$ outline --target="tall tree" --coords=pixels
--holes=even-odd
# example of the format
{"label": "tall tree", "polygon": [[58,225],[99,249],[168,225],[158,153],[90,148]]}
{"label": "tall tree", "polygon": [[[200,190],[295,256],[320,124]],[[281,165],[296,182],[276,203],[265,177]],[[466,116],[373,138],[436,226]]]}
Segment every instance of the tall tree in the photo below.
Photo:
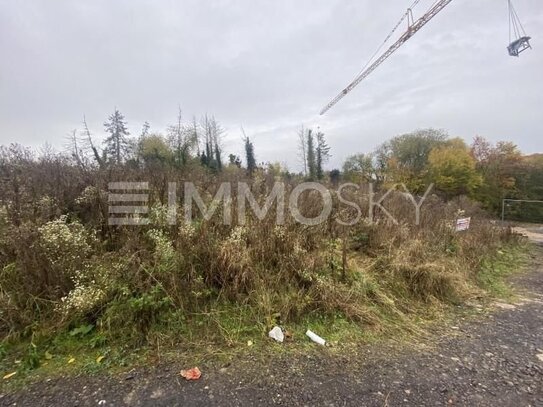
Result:
{"label": "tall tree", "polygon": [[330,156],[330,148],[327,144],[323,133],[319,131],[317,133],[316,162],[316,175],[317,179],[322,180],[324,176],[323,165],[325,163],[329,160]]}
{"label": "tall tree", "polygon": [[217,171],[222,171],[222,163],[221,150],[218,145],[219,144],[215,143],[215,155],[216,167]]}
{"label": "tall tree", "polygon": [[479,136],[474,141],[471,147],[472,154],[476,159],[476,166],[484,181],[477,193],[477,199],[483,203],[485,207],[498,213],[501,209],[502,199],[507,198],[516,198],[520,196],[523,183],[526,177],[526,166],[521,153],[515,144],[508,142],[498,142],[495,146]]}
{"label": "tall tree", "polygon": [[204,138],[204,148],[206,159],[206,166],[217,171],[222,171],[222,160],[221,162],[222,152],[221,141],[224,131],[216,119],[212,116],[210,117],[206,114],[201,121],[201,127],[203,128]]}
{"label": "tall tree", "polygon": [[192,122],[190,127],[190,131],[191,135],[190,136],[194,143],[196,147],[198,157],[200,154],[200,136],[199,127],[195,116],[193,116]]}
{"label": "tall tree", "polygon": [[206,166],[212,168],[214,167],[214,162],[213,139],[213,126],[210,118],[209,118],[207,114],[201,119],[201,127],[203,128],[204,136],[204,143],[202,157],[203,157],[202,162]]}
{"label": "tall tree", "polygon": [[436,147],[444,145],[448,137],[444,131],[432,129],[426,129],[398,136],[380,146],[378,150],[378,160],[381,164],[385,164],[388,177],[391,182],[401,182],[407,185],[412,192],[422,192],[426,189],[426,185],[428,173],[428,158],[431,151]]}
{"label": "tall tree", "polygon": [[105,164],[104,165],[104,160],[102,156],[101,156],[93,142],[91,133],[88,126],[86,121],[86,117],[84,115],[83,119],[84,131],[83,129],[84,136],[84,140],[86,144],[87,148],[90,148],[92,152],[94,157],[100,168],[103,168]]}
{"label": "tall tree", "polygon": [[139,145],[139,154],[146,166],[155,165],[159,164],[164,165],[171,162],[172,152],[168,144],[164,138],[156,133],[145,137],[141,138]]}
{"label": "tall tree", "polygon": [[247,172],[252,176],[257,167],[256,160],[253,143],[250,141],[249,137],[245,137],[244,140],[245,153],[247,166]]}
{"label": "tall tree", "polygon": [[174,153],[173,157],[174,159],[174,164],[178,167],[186,164],[192,155],[195,147],[199,153],[198,142],[198,130],[196,122],[193,118],[193,124],[187,125],[183,125],[182,120],[182,113],[181,108],[179,108],[176,123],[168,127],[168,141]]}
{"label": "tall tree", "polygon": [[530,199],[543,200],[543,154],[532,154],[523,158],[528,173],[525,182],[525,190],[523,198]]}
{"label": "tall tree", "polygon": [[310,180],[315,180],[317,173],[316,153],[315,148],[315,144],[313,134],[310,128],[307,133],[307,155],[306,153],[307,161],[308,175]]}
{"label": "tall tree", "polygon": [[85,168],[85,158],[81,149],[77,133],[77,129],[75,129],[67,135],[68,141],[68,150],[70,155],[78,166],[81,168]]}
{"label": "tall tree", "polygon": [[460,195],[470,195],[482,184],[482,177],[476,172],[476,163],[468,147],[463,140],[457,138],[447,142],[445,145],[434,148],[429,155],[429,171],[430,179],[435,185],[437,189],[445,193],[448,198]]}
{"label": "tall tree", "polygon": [[490,142],[489,142],[484,138],[480,136],[476,136],[473,141],[471,148],[472,157],[473,156],[477,163],[481,163],[486,162],[489,158],[492,150],[492,146]]}
{"label": "tall tree", "polygon": [[307,170],[308,172],[307,163],[307,139],[305,130],[303,126],[303,124],[301,128],[298,132],[298,156],[303,165],[303,173],[306,177],[307,175]]}
{"label": "tall tree", "polygon": [[343,171],[345,178],[352,182],[375,182],[377,178],[376,171],[372,154],[358,153],[347,157],[343,165]]}
{"label": "tall tree", "polygon": [[105,129],[109,136],[104,140],[105,148],[108,157],[116,164],[122,163],[128,156],[131,144],[129,138],[129,134],[124,117],[117,108],[104,124]]}
{"label": "tall tree", "polygon": [[[543,200],[543,154],[535,154],[523,157],[526,175],[523,178],[522,193],[518,196],[522,199],[537,200]],[[543,205],[540,203],[519,203],[517,211],[521,212],[516,216],[519,220],[523,220],[540,223],[543,222]]]}
{"label": "tall tree", "polygon": [[148,121],[145,121],[142,127],[141,136],[143,138],[149,135],[150,125]]}

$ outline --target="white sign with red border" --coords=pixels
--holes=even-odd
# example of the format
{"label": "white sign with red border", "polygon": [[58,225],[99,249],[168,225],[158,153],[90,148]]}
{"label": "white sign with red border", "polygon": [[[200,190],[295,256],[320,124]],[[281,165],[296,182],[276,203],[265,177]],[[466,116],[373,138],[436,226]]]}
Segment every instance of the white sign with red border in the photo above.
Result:
{"label": "white sign with red border", "polygon": [[468,230],[469,230],[470,227],[471,217],[466,217],[468,218],[461,218],[456,220],[456,228],[455,228],[457,232]]}

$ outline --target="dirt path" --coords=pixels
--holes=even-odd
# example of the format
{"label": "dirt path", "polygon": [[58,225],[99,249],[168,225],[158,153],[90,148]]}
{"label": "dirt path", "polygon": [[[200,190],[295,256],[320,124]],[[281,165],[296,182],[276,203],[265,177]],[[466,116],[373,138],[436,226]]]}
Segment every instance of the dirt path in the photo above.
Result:
{"label": "dirt path", "polygon": [[133,372],[116,378],[100,377],[79,377],[36,384],[18,393],[0,396],[0,405],[5,406],[224,406],[270,405],[333,406],[435,406],[451,405],[474,406],[543,406],[543,246],[534,258],[531,272],[516,277],[514,283],[522,293],[522,300],[516,305],[497,304],[495,312],[479,318],[458,322],[458,326],[448,327],[445,335],[429,340],[427,345],[400,350],[379,346],[367,346],[355,354],[331,357],[324,349],[321,355],[302,356],[292,360],[285,356],[275,358],[262,368],[262,360],[245,363],[253,368],[238,373],[233,366],[206,372],[199,382],[186,382],[177,376],[178,367],[169,366]]}

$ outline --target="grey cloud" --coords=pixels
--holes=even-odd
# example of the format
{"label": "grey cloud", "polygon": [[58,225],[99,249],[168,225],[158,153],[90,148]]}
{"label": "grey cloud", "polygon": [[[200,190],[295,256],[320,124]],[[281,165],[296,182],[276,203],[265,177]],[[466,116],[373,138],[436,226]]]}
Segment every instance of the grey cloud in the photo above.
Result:
{"label": "grey cloud", "polygon": [[[298,169],[295,148],[299,126],[319,126],[328,135],[333,154],[332,167],[354,151],[369,151],[385,139],[420,127],[444,128],[469,140],[478,133],[493,140],[511,139],[527,152],[543,151],[540,113],[543,102],[543,84],[541,80],[543,60],[538,44],[543,36],[543,10],[540,0],[515,0],[516,7],[533,41],[534,49],[517,59],[506,56],[508,34],[506,2],[456,0],[323,118],[317,114],[321,107],[352,79],[411,2],[389,2],[333,0],[303,1],[226,0],[206,1],[78,1],[0,0],[0,121],[1,143],[20,142],[37,146],[47,141],[61,147],[65,133],[79,126],[84,113],[98,136],[102,131],[102,122],[116,105],[125,115],[134,134],[147,119],[155,130],[161,130],[174,120],[179,103],[186,117],[213,113],[228,131],[225,147],[241,154],[240,125],[253,137],[259,160],[285,161],[291,169]],[[421,0],[417,16],[434,1]]]}

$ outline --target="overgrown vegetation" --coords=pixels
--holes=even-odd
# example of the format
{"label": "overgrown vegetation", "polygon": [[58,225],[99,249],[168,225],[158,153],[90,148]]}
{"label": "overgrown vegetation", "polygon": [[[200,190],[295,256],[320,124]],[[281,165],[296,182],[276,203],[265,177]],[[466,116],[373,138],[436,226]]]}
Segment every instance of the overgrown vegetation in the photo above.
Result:
{"label": "overgrown vegetation", "polygon": [[[354,208],[339,199],[333,188],[339,174],[325,176],[321,166],[330,153],[321,132],[317,134],[316,148],[311,133],[306,133],[305,156],[309,179],[321,179],[332,190],[333,214],[320,225],[308,227],[287,216],[285,224],[276,224],[276,204],[262,221],[250,211],[243,224],[236,218],[231,226],[223,224],[220,213],[205,221],[201,214],[188,222],[183,216],[183,207],[178,207],[176,225],[167,223],[168,182],[191,181],[198,185],[204,201],[209,204],[220,182],[246,181],[257,201],[262,205],[276,181],[282,180],[290,192],[305,176],[286,173],[271,164],[267,169],[257,166],[252,141],[244,139],[249,168],[245,169],[234,155],[224,167],[221,159],[220,128],[214,119],[206,118],[198,124],[172,126],[169,138],[149,134],[147,124],[138,143],[131,142],[121,114],[116,112],[105,125],[110,135],[101,154],[89,138],[88,155],[74,143],[71,156],[46,151],[39,156],[16,145],[1,150],[0,161],[1,180],[0,245],[0,331],[3,337],[1,352],[27,346],[21,368],[32,369],[59,353],[82,346],[99,354],[119,354],[130,347],[183,349],[210,345],[235,346],[264,335],[273,324],[297,326],[315,321],[346,321],[373,333],[387,328],[387,321],[400,324],[417,316],[421,309],[435,305],[454,304],[479,294],[489,280],[487,259],[515,240],[508,229],[495,224],[479,206],[460,194],[473,193],[482,181],[479,177],[464,190],[451,185],[448,162],[471,172],[476,167],[452,150],[466,148],[460,141],[436,140],[439,149],[428,149],[424,164],[414,162],[410,170],[398,160],[393,170],[376,172],[373,159],[366,163],[376,175],[346,167],[345,177],[362,177],[384,183],[392,181],[396,170],[403,174],[397,178],[415,187],[432,174],[437,174],[439,192],[426,199],[419,226],[415,222],[413,206],[402,193],[391,194],[386,203],[387,210],[402,222],[395,224],[381,210],[373,223],[361,220],[348,227],[337,223],[358,217]],[[108,182],[124,180],[150,182],[149,226],[108,226]],[[317,215],[323,206],[319,195],[306,193],[300,196],[299,209],[308,217]],[[368,214],[367,190],[362,189],[346,194]],[[453,224],[458,216],[470,216],[474,219],[469,232],[457,233]],[[234,193],[234,208],[238,198]]]}

